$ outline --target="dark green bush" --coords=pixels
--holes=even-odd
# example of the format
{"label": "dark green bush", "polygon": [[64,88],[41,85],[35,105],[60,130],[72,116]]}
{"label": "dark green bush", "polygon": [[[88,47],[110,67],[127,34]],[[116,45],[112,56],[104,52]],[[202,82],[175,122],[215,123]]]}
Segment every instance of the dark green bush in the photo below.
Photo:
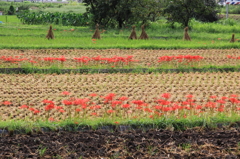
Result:
{"label": "dark green bush", "polygon": [[90,15],[89,14],[85,14],[67,13],[63,13],[55,12],[57,13],[43,12],[33,12],[29,13],[29,11],[23,11],[25,12],[20,12],[17,16],[23,23],[28,24],[58,24],[66,26],[87,26],[89,23],[90,19]]}

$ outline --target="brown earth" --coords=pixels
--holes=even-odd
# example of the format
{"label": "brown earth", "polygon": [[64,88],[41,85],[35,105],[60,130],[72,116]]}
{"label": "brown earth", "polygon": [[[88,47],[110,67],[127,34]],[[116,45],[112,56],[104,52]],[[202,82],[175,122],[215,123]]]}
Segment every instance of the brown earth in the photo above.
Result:
{"label": "brown earth", "polygon": [[32,134],[24,134],[1,136],[0,139],[0,159],[11,158],[25,159],[28,158],[62,158],[66,159],[71,158],[73,159],[78,158],[99,158],[103,159],[112,158],[124,158],[128,159],[139,158],[202,158],[215,158],[213,159],[222,158],[240,158],[240,130],[236,128],[226,130],[222,129],[212,130],[191,129],[184,131],[154,130],[148,130],[144,131],[140,130],[118,131],[110,131],[101,129],[97,130],[92,130],[73,132],[60,131],[58,132],[44,132]]}

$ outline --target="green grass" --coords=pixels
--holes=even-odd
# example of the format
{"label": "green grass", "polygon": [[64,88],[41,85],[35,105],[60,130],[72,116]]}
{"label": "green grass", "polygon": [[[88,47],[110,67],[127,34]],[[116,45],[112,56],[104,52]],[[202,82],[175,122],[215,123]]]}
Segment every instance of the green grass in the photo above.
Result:
{"label": "green grass", "polygon": [[92,119],[85,120],[77,118],[75,119],[72,118],[61,121],[53,121],[53,122],[41,120],[36,121],[26,120],[16,120],[0,121],[0,130],[16,131],[21,133],[25,133],[41,131],[56,131],[60,129],[70,131],[78,131],[90,129],[98,129],[104,127],[102,126],[106,126],[113,131],[119,128],[120,125],[126,126],[130,126],[130,129],[162,129],[181,130],[185,130],[189,128],[199,127],[206,128],[217,128],[219,123],[224,127],[233,126],[237,126],[240,119],[238,115],[234,115],[230,117],[220,113],[220,114],[214,117],[208,117],[202,118],[204,117],[189,116],[186,118],[177,118],[173,116],[171,117],[163,117],[155,119],[146,118],[126,120],[119,118],[101,118],[90,120]]}
{"label": "green grass", "polygon": [[[164,19],[149,25],[146,30],[150,38],[149,40],[128,40],[131,30],[130,26],[124,28],[119,30],[108,29],[103,33],[101,35],[102,39],[98,40],[94,43],[91,39],[94,32],[94,29],[86,27],[58,26],[53,24],[55,39],[53,40],[47,40],[45,37],[48,31],[49,25],[22,25],[15,16],[7,16],[8,22],[6,23],[5,16],[0,16],[0,21],[4,21],[4,24],[0,24],[0,49],[42,49],[53,48],[66,49],[70,48],[87,49],[98,49],[117,48],[126,49],[130,48],[149,49],[184,49],[188,48],[197,49],[223,49],[238,48],[240,47],[239,42],[231,43],[229,41],[233,32],[237,40],[238,37],[238,33],[240,33],[239,22],[231,19],[220,21],[217,23],[201,23],[197,21],[191,21],[192,28],[189,32],[192,41],[183,41],[183,28],[181,28],[179,24],[175,24],[175,29],[169,28]],[[139,36],[141,32],[138,26],[137,31],[137,35]],[[106,30],[101,26],[100,31]],[[70,30],[74,28],[74,32]]]}

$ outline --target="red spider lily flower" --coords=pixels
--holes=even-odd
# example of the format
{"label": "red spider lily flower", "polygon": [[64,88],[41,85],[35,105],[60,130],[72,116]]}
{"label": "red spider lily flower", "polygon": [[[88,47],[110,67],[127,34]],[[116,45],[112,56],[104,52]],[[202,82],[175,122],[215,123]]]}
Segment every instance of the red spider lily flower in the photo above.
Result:
{"label": "red spider lily flower", "polygon": [[130,108],[130,104],[124,104],[123,103],[122,108]]}
{"label": "red spider lily flower", "polygon": [[168,111],[172,111],[173,110],[172,107],[164,107],[163,106],[162,111],[167,112]]}
{"label": "red spider lily flower", "polygon": [[184,101],[183,100],[182,105],[189,105],[190,103],[186,101]]}
{"label": "red spider lily flower", "polygon": [[100,105],[96,105],[95,108],[96,109],[101,109],[101,106]]}
{"label": "red spider lily flower", "polygon": [[224,105],[220,105],[219,108],[224,108],[225,106]]}
{"label": "red spider lily flower", "polygon": [[153,119],[155,117],[152,115],[150,115],[149,118]]}
{"label": "red spider lily flower", "polygon": [[205,105],[205,107],[214,108],[216,108],[216,103],[214,102],[207,102]]}
{"label": "red spider lily flower", "polygon": [[53,104],[54,104],[54,102],[49,100],[43,100],[43,103],[48,104],[46,103]]}
{"label": "red spider lily flower", "polygon": [[55,106],[56,107],[54,108],[58,110],[59,108],[59,110],[64,108],[60,106]]}
{"label": "red spider lily flower", "polygon": [[29,110],[34,112],[36,110],[33,108],[29,108]]}
{"label": "red spider lily flower", "polygon": [[8,101],[5,101],[1,103],[4,105],[11,105],[12,103]]}
{"label": "red spider lily flower", "polygon": [[52,122],[56,120],[55,119],[51,117],[48,119],[48,120]]}
{"label": "red spider lily flower", "polygon": [[62,62],[66,61],[66,58],[63,56],[59,57],[61,58],[57,58],[55,59]]}
{"label": "red spider lily flower", "polygon": [[73,102],[68,100],[64,100],[61,102],[65,105],[69,105],[68,106],[73,104]]}
{"label": "red spider lily flower", "polygon": [[143,109],[141,105],[140,107],[139,105],[135,108],[139,110]]}
{"label": "red spider lily flower", "polygon": [[93,93],[88,95],[92,97],[98,96],[96,95],[98,94]]}
{"label": "red spider lily flower", "polygon": [[109,93],[107,96],[103,97],[105,99],[104,103],[109,103],[107,102],[112,101],[115,96],[115,94],[113,93]]}
{"label": "red spider lily flower", "polygon": [[30,107],[26,105],[23,105],[19,107],[19,109],[28,108]]}
{"label": "red spider lily flower", "polygon": [[80,108],[76,108],[75,110],[76,112],[80,112],[82,110]]}
{"label": "red spider lily flower", "polygon": [[98,116],[96,112],[92,112],[91,115],[94,116]]}
{"label": "red spider lily flower", "polygon": [[74,105],[80,105],[86,107],[87,107],[87,102],[91,101],[89,100],[91,99],[85,98],[83,99],[75,99],[73,102]]}
{"label": "red spider lily flower", "polygon": [[172,103],[169,101],[161,100],[159,103],[159,104],[164,105],[170,105]]}
{"label": "red spider lily flower", "polygon": [[117,121],[113,122],[116,124],[119,124],[119,122]]}
{"label": "red spider lily flower", "polygon": [[128,99],[128,97],[124,96],[123,96],[119,98],[119,100],[124,101]]}
{"label": "red spider lily flower", "polygon": [[223,112],[225,110],[222,108],[218,108],[217,111],[219,112]]}
{"label": "red spider lily flower", "polygon": [[185,96],[188,98],[193,98],[193,95],[191,94]]}
{"label": "red spider lily flower", "polygon": [[118,105],[122,104],[122,101],[112,101],[111,104],[112,107],[116,107]]}
{"label": "red spider lily flower", "polygon": [[156,108],[154,109],[161,110],[163,107],[159,105],[158,105],[153,107]]}
{"label": "red spider lily flower", "polygon": [[35,114],[41,113],[40,112],[40,111],[36,109],[32,112]]}
{"label": "red spider lily flower", "polygon": [[235,98],[239,96],[235,94],[231,94],[230,97],[231,97]]}
{"label": "red spider lily flower", "polygon": [[144,102],[140,100],[136,100],[132,101],[132,103],[138,105],[139,106],[144,104]]}
{"label": "red spider lily flower", "polygon": [[114,113],[114,110],[110,109],[111,110],[107,110],[107,113],[112,114],[110,113]]}
{"label": "red spider lily flower", "polygon": [[64,113],[66,111],[64,109],[60,109],[59,112]]}
{"label": "red spider lily flower", "polygon": [[202,106],[201,105],[197,105],[195,109],[200,110],[198,109],[202,109]]}
{"label": "red spider lily flower", "polygon": [[225,101],[223,100],[217,100],[216,102],[221,104],[225,104]]}
{"label": "red spider lily flower", "polygon": [[220,100],[225,100],[229,98],[224,96],[220,98],[222,99]]}
{"label": "red spider lily flower", "polygon": [[210,97],[210,98],[215,99],[218,97],[214,95],[213,95],[211,96]]}
{"label": "red spider lily flower", "polygon": [[46,106],[45,105],[45,110],[48,111],[55,108],[54,104],[50,104]]}
{"label": "red spider lily flower", "polygon": [[168,99],[172,96],[171,95],[170,93],[164,93],[160,96],[167,99]]}
{"label": "red spider lily flower", "polygon": [[143,110],[150,113],[151,112],[154,112],[149,108],[146,108]]}
{"label": "red spider lily flower", "polygon": [[92,39],[93,42],[94,40],[94,42],[98,40],[96,39]]}
{"label": "red spider lily flower", "polygon": [[240,107],[238,107],[237,110],[240,110]]}
{"label": "red spider lily flower", "polygon": [[232,104],[236,103],[237,104],[239,102],[238,99],[234,98],[229,98],[229,100]]}
{"label": "red spider lily flower", "polygon": [[60,94],[65,95],[70,95],[70,92],[66,91],[64,91]]}

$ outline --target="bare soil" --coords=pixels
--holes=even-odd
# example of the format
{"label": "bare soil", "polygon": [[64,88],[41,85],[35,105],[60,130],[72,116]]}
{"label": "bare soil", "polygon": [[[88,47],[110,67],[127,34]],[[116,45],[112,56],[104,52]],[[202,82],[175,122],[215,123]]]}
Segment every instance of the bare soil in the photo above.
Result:
{"label": "bare soil", "polygon": [[62,131],[56,132],[42,132],[30,134],[10,134],[0,137],[0,159],[11,158],[25,159],[28,158],[62,158],[66,159],[71,158],[73,159],[78,158],[100,158],[104,159],[109,158],[124,158],[128,159],[139,158],[202,158],[210,158],[234,158],[240,158],[240,130],[236,128],[226,130],[220,129],[214,130],[197,128],[183,131],[157,130],[148,130],[144,131],[140,130],[122,131],[112,131],[100,129],[98,130],[93,130],[73,132]]}

